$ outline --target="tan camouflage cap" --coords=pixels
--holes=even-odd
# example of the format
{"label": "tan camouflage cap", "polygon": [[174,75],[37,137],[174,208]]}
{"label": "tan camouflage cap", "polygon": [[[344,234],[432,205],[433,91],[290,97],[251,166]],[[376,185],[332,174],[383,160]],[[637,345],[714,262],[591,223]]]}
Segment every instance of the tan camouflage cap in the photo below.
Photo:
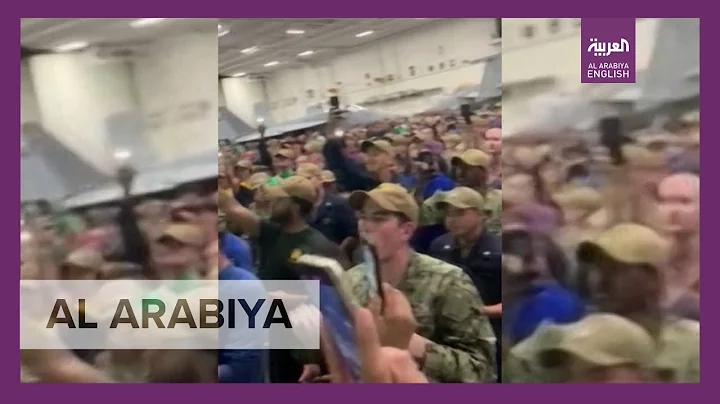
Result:
{"label": "tan camouflage cap", "polygon": [[468,149],[463,152],[458,156],[452,158],[451,162],[456,165],[459,164],[464,164],[470,166],[487,168],[490,164],[491,160],[489,156],[481,150],[475,149]]}
{"label": "tan camouflage cap", "polygon": [[315,179],[320,178],[321,174],[321,170],[319,166],[315,164],[311,163],[303,163],[298,165],[296,172],[296,175],[302,177],[309,179]]}
{"label": "tan camouflage cap", "polygon": [[314,204],[317,199],[317,193],[315,187],[309,179],[298,175],[294,175],[284,180],[280,186],[275,188],[284,193],[284,196],[297,198]]}
{"label": "tan camouflage cap", "polygon": [[323,183],[332,183],[336,182],[336,178],[335,174],[331,171],[329,170],[323,170],[321,173],[321,179]]}
{"label": "tan camouflage cap", "polygon": [[562,208],[578,209],[588,212],[595,212],[603,207],[603,197],[599,192],[592,188],[588,187],[580,187],[578,188],[573,188],[563,192],[558,193],[553,196],[553,200]]}
{"label": "tan camouflage cap", "polygon": [[435,204],[438,209],[445,209],[451,206],[460,209],[473,209],[483,213],[485,201],[482,195],[473,189],[466,187],[458,187],[446,193],[442,199]]}
{"label": "tan camouflage cap", "polygon": [[279,198],[285,197],[288,195],[277,185],[269,185],[264,183],[257,186],[255,191],[254,200],[258,202],[268,202],[273,201]]}
{"label": "tan camouflage cap", "polygon": [[256,188],[260,186],[266,182],[270,177],[268,174],[263,172],[259,172],[254,174],[250,176],[249,181],[252,187],[252,188]]}
{"label": "tan camouflage cap", "polygon": [[412,195],[410,195],[406,189],[396,184],[384,183],[369,192],[361,191],[356,191],[352,193],[348,199],[349,204],[354,210],[358,211],[362,210],[367,201],[371,200],[383,209],[390,212],[399,213],[403,215],[413,222],[417,224],[419,213],[419,207]]}
{"label": "tan camouflage cap", "polygon": [[583,319],[573,324],[558,326],[560,338],[559,344],[554,347],[548,347],[541,355],[546,355],[554,351],[565,352],[590,364],[602,367],[633,365],[645,369],[650,368],[654,361],[656,353],[656,344],[648,332],[639,325],[618,315],[610,314],[590,314]]}
{"label": "tan camouflage cap", "polygon": [[294,160],[296,158],[295,153],[292,149],[282,148],[277,150],[274,154],[275,157],[283,157],[288,159],[292,159]]}
{"label": "tan camouflage cap", "polygon": [[71,252],[66,258],[63,264],[95,271],[101,270],[105,262],[101,253],[95,249],[89,248],[80,248]]}
{"label": "tan camouflage cap", "polygon": [[375,148],[391,155],[391,156],[395,154],[394,148],[390,142],[381,138],[380,140],[366,140],[361,143],[361,152],[366,153],[371,149]]}
{"label": "tan camouflage cap", "polygon": [[578,247],[578,258],[582,261],[593,261],[599,253],[603,253],[616,261],[627,264],[647,264],[659,269],[668,262],[670,246],[667,240],[650,228],[642,225],[631,223],[620,223],[601,233],[592,240],[581,243]]}
{"label": "tan camouflage cap", "polygon": [[181,223],[172,223],[167,226],[159,238],[159,241],[168,240],[173,240],[189,246],[200,247],[204,247],[205,243],[205,237],[201,229],[197,226],[191,224]]}
{"label": "tan camouflage cap", "polygon": [[239,160],[235,165],[236,168],[251,169],[252,169],[253,165],[251,161],[243,159],[241,160]]}

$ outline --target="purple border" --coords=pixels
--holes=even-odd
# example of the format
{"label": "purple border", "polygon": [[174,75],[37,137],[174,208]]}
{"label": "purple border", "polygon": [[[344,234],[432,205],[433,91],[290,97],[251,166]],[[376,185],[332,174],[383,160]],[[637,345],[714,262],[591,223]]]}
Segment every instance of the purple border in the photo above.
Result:
{"label": "purple border", "polygon": [[[485,385],[369,386],[357,385],[274,385],[176,385],[171,387],[162,385],[86,385],[80,388],[70,385],[19,384],[19,333],[9,326],[3,336],[0,380],[4,381],[6,398],[18,393],[24,400],[41,402],[70,401],[77,403],[101,401],[105,404],[125,404],[133,400],[195,404],[232,397],[236,400],[255,402],[296,402],[302,400],[366,404],[370,400],[437,403],[459,399],[459,394],[466,393],[479,400],[498,403],[516,400],[526,402],[537,400],[539,393],[549,393],[545,399],[589,403],[607,404],[608,399],[619,398],[634,402],[675,403],[691,398],[689,389],[672,386],[652,386],[600,387],[573,385],[558,387],[550,385],[504,387],[495,384]],[[464,6],[457,2],[451,7],[439,7],[439,3],[395,2],[365,0],[359,3],[340,3],[321,0],[312,2],[276,1],[271,3],[218,1],[163,4],[133,0],[118,3],[77,0],[72,3],[43,0],[9,3],[3,19],[8,22],[0,25],[5,34],[0,35],[4,55],[19,54],[19,17],[39,14],[69,17],[87,16],[126,17],[132,14],[174,17],[212,17],[224,13],[238,17],[377,17],[379,13],[387,17],[429,17],[475,16],[504,15],[509,16],[548,15],[555,9],[555,17],[581,17],[584,13],[579,9],[588,7],[588,15],[612,17],[649,14],[700,16],[700,7],[686,0],[679,9],[676,3],[661,3],[645,4],[626,2],[619,4],[605,2],[585,6],[575,1],[565,0],[552,2],[517,1],[513,3],[491,2],[483,5],[470,1]],[[8,103],[3,109],[5,129],[1,149],[6,155],[7,168],[3,170],[6,178],[17,178],[12,191],[17,195],[4,202],[4,223],[14,223],[0,228],[8,245],[18,244],[18,226],[19,198],[19,92],[20,64],[5,63],[5,83],[3,96]],[[19,253],[6,263],[7,270],[1,272],[6,281],[0,283],[4,304],[9,313],[18,309],[19,301],[18,275]],[[720,37],[716,30],[720,24],[702,23],[701,32],[706,39]],[[708,343],[702,348],[707,358],[711,357],[713,324],[708,322],[704,329]],[[713,71],[715,53],[708,51],[701,60],[709,73]],[[703,122],[704,131],[711,132],[716,115],[707,113]],[[713,361],[704,361],[705,380],[712,380]],[[709,284],[717,273],[712,267],[703,274],[705,283]],[[713,188],[708,188],[703,194],[706,204],[714,202]],[[705,307],[713,307],[716,294],[705,295]],[[703,77],[708,88],[716,81],[717,75],[709,74]],[[17,17],[7,15],[16,4],[20,9]],[[714,137],[705,136],[705,147],[709,148]],[[710,209],[705,215],[709,224],[715,211]],[[710,225],[702,238],[710,243]],[[712,169],[715,160],[707,160],[706,171]],[[318,390],[317,395],[309,396],[309,390]],[[708,103],[714,100],[707,95],[704,101]],[[135,7],[143,12],[129,12]],[[692,391],[699,393],[699,386],[695,386]],[[217,77],[208,78],[215,82]]]}

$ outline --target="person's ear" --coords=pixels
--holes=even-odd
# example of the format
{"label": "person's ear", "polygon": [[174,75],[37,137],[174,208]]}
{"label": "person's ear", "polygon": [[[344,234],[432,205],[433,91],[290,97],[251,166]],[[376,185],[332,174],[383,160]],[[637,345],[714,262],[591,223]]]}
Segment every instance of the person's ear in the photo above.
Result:
{"label": "person's ear", "polygon": [[403,231],[403,235],[406,240],[410,240],[414,234],[416,229],[416,227],[415,223],[411,222],[404,222],[402,225]]}

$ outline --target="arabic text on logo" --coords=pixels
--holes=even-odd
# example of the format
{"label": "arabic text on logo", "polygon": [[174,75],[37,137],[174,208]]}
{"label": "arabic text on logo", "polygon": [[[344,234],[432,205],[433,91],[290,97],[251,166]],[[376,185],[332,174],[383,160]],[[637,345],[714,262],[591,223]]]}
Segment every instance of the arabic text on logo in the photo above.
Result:
{"label": "arabic text on logo", "polygon": [[591,43],[587,50],[587,52],[591,53],[595,56],[600,57],[605,57],[610,55],[614,53],[626,53],[630,52],[630,46],[628,41],[624,38],[620,38],[619,42],[599,42],[597,38],[590,38]]}

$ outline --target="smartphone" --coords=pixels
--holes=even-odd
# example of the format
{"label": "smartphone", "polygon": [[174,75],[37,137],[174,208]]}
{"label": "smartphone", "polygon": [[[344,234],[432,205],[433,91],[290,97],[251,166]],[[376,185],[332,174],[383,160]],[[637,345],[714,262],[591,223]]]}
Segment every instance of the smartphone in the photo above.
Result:
{"label": "smartphone", "polygon": [[361,371],[356,339],[354,322],[352,316],[353,301],[348,292],[343,289],[340,277],[344,271],[340,263],[333,259],[325,257],[306,254],[299,257],[294,261],[295,266],[301,279],[306,280],[319,280],[319,309],[323,317],[323,323],[324,329],[330,339],[329,343],[336,352],[340,361],[341,371],[348,375],[350,380],[357,382],[361,381]]}
{"label": "smartphone", "polygon": [[371,245],[367,243],[363,243],[360,248],[361,248],[363,268],[366,268],[366,276],[371,286],[371,293],[380,298],[381,306],[381,312],[384,312],[384,300],[385,302],[384,293],[382,287],[383,280],[381,275],[377,250]]}
{"label": "smartphone", "polygon": [[335,110],[340,108],[339,96],[331,96],[329,102],[331,110]]}

